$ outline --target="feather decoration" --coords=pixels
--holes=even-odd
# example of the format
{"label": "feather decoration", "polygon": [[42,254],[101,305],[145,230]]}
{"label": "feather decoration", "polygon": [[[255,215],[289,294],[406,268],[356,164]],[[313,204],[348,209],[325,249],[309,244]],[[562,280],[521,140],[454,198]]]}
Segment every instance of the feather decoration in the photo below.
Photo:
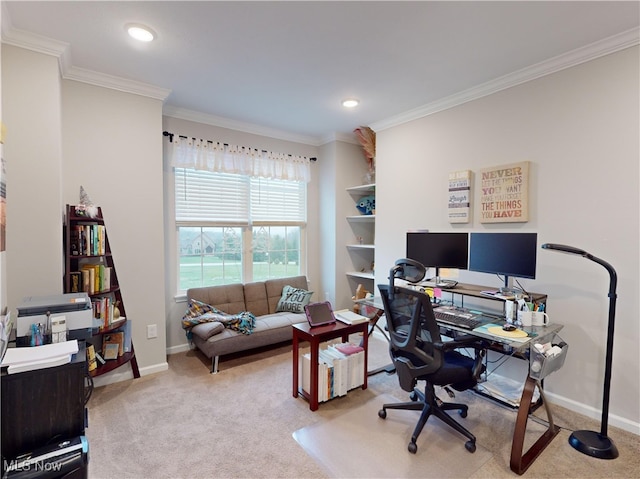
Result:
{"label": "feather decoration", "polygon": [[375,167],[375,163],[376,145],[375,146],[376,138],[376,134],[370,127],[362,126],[355,129],[354,131],[362,147],[369,166],[369,171],[374,171]]}

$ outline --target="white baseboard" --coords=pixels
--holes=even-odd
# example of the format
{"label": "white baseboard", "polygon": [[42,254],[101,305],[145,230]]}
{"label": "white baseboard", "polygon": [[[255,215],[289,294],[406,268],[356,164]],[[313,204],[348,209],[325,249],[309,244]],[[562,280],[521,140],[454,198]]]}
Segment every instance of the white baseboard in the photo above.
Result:
{"label": "white baseboard", "polygon": [[[101,376],[93,378],[94,387],[99,387],[115,383],[133,379],[133,372],[129,363],[115,370]],[[168,370],[168,362],[158,364],[139,369],[141,377],[154,373]]]}
{"label": "white baseboard", "polygon": [[192,349],[188,342],[180,345],[170,347],[166,349],[166,354],[169,355],[178,353],[188,351]]}
{"label": "white baseboard", "polygon": [[[567,398],[549,392],[545,390],[545,395],[549,402],[558,405],[587,417],[600,421],[602,415],[602,411]],[[608,420],[609,425],[616,427],[637,435],[640,435],[640,423],[634,422],[628,419],[609,413]]]}

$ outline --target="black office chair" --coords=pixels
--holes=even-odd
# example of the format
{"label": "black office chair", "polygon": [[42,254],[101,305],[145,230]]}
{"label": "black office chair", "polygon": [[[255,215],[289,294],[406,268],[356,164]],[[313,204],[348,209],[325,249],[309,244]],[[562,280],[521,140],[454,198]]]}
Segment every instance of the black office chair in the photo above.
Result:
{"label": "black office chair", "polygon": [[[390,285],[378,285],[384,305],[387,325],[390,337],[390,354],[396,369],[401,388],[410,393],[411,402],[384,404],[378,414],[380,418],[385,419],[389,409],[422,410],[421,415],[412,435],[408,448],[409,452],[416,453],[417,449],[416,441],[428,419],[432,414],[468,438],[465,447],[471,453],[476,451],[475,436],[451,417],[446,411],[456,409],[463,418],[467,416],[468,407],[463,404],[442,402],[436,397],[434,386],[445,386],[451,395],[450,387],[458,391],[463,391],[475,386],[482,366],[481,359],[473,359],[453,350],[459,348],[481,348],[477,338],[468,335],[454,340],[443,342],[440,335],[440,330],[435,318],[429,296],[422,292],[405,287],[395,286],[394,279],[401,279],[414,283],[420,281],[425,275],[425,266],[410,259],[401,259],[396,262],[390,273]],[[415,386],[419,380],[427,381],[423,392]]]}

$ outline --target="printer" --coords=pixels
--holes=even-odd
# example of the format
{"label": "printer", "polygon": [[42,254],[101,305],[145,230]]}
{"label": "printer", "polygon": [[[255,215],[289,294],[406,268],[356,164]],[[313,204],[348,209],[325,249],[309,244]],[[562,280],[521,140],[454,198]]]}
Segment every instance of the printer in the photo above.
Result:
{"label": "printer", "polygon": [[31,330],[31,324],[39,324],[47,331],[51,331],[52,324],[66,324],[67,335],[68,339],[85,340],[91,338],[94,325],[92,304],[87,293],[77,293],[60,294],[49,296],[33,296],[25,297],[17,308],[18,312],[16,323],[16,346],[29,346]]}
{"label": "printer", "polygon": [[80,478],[84,479],[88,477],[89,443],[86,436],[78,436],[71,439],[44,446],[19,456],[15,459],[3,460],[2,468],[4,469],[2,479],[47,479]]}

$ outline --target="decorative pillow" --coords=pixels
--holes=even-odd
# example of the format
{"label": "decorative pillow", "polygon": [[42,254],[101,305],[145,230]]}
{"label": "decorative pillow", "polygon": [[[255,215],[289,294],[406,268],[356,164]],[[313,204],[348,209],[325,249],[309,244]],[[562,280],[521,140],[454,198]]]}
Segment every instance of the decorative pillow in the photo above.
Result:
{"label": "decorative pillow", "polygon": [[282,296],[278,302],[276,309],[276,312],[284,312],[303,313],[305,305],[309,304],[313,292],[298,288],[293,287],[289,285],[283,287]]}
{"label": "decorative pillow", "polygon": [[199,324],[195,326],[191,329],[192,333],[196,335],[202,339],[202,340],[206,340],[213,336],[222,332],[225,328],[224,324],[217,321],[208,322]]}

